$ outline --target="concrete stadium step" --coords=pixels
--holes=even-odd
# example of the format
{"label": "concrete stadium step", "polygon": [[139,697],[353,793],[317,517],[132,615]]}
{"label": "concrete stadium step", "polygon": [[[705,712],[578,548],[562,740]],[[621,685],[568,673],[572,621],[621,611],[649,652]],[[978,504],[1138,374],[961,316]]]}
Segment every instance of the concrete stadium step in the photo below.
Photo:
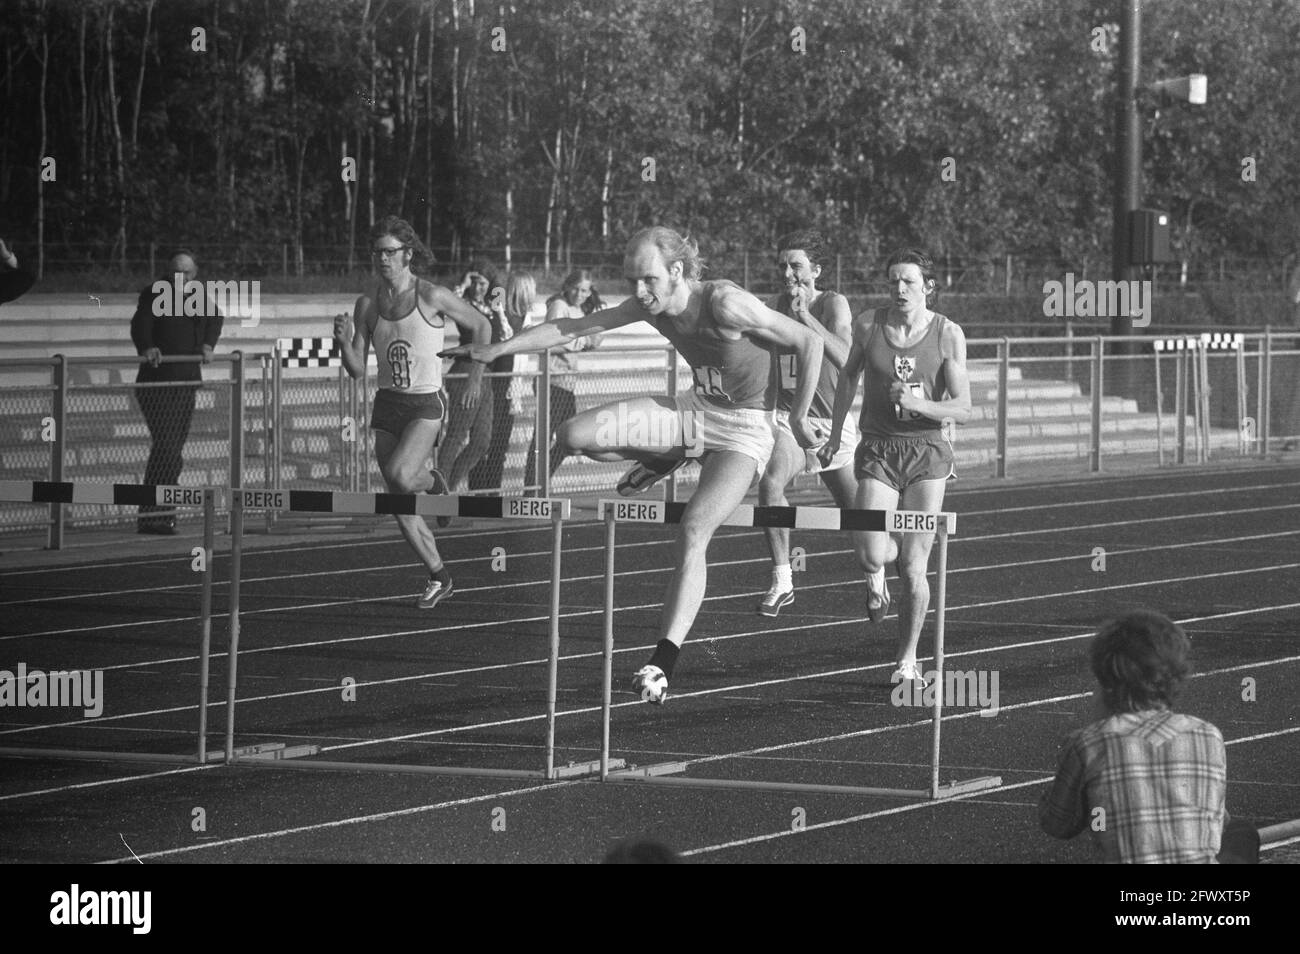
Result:
{"label": "concrete stadium step", "polygon": [[[1009,461],[1085,458],[1091,455],[1090,440],[1086,434],[1073,441],[1057,440],[1036,440],[1031,443],[1008,442],[1007,455]],[[1103,458],[1132,454],[1156,454],[1159,446],[1155,434],[1151,433],[1102,437],[1101,452]],[[972,445],[966,442],[960,442],[953,447],[958,466],[996,463],[996,447],[992,445]],[[1237,434],[1231,431],[1211,432],[1210,447],[1217,457],[1234,454],[1238,447]],[[1171,459],[1176,450],[1174,435],[1166,434],[1163,445],[1167,459]],[[1189,454],[1193,453],[1189,437]]]}
{"label": "concrete stadium step", "polygon": [[[1034,381],[1022,379],[1017,385],[1007,387],[1007,402],[1034,402],[1048,400],[1066,400],[1077,399],[1083,395],[1079,385],[1067,382],[1042,380]],[[971,397],[973,403],[997,402],[999,392],[997,386],[971,386]]]}
{"label": "concrete stadium step", "polygon": [[[1061,416],[1056,418],[1008,419],[1007,430],[1007,442],[1043,437],[1051,438],[1073,435],[1089,436],[1091,432],[1091,418],[1076,416]],[[1102,415],[1101,430],[1102,435],[1135,433],[1156,434],[1157,415],[1135,413],[1109,417]],[[991,423],[969,424],[957,427],[957,441],[987,440],[996,441],[996,420]],[[1177,419],[1166,415],[1162,421],[1164,433],[1176,435]],[[1189,433],[1193,430],[1193,418],[1187,417],[1186,425]]]}

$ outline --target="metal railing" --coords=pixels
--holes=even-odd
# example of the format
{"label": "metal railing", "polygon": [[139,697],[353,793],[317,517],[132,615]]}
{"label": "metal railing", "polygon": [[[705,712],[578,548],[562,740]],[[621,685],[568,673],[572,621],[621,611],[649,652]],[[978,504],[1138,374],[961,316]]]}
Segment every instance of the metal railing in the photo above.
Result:
{"label": "metal railing", "polygon": [[[974,414],[953,439],[960,473],[993,476],[1094,473],[1112,466],[1139,467],[1257,457],[1300,446],[1300,331],[1240,334],[1238,348],[1202,347],[1198,334],[1184,337],[1191,346],[1154,351],[1151,338],[1086,336],[972,338],[967,341]],[[195,391],[195,407],[185,437],[180,484],[359,491],[382,490],[368,422],[376,384],[373,371],[355,382],[339,370],[282,371],[273,354],[230,353],[212,358],[224,371],[203,381],[143,385],[129,381],[139,358],[0,360],[0,479],[136,483],[156,452],[157,426],[144,420],[142,396],[146,391]],[[563,495],[609,490],[628,465],[568,457],[551,473],[550,442],[552,419],[614,401],[655,394],[673,395],[689,380],[672,348],[607,347],[582,354],[582,370],[557,376],[536,356],[518,356],[513,374],[485,376],[484,400],[495,401],[490,476],[501,476],[463,492]],[[68,526],[91,528],[127,519],[95,505],[28,505],[0,507],[0,533],[45,532],[48,547],[62,547]],[[687,467],[666,484],[669,499],[699,472]],[[817,477],[799,477],[796,486],[817,487]]]}

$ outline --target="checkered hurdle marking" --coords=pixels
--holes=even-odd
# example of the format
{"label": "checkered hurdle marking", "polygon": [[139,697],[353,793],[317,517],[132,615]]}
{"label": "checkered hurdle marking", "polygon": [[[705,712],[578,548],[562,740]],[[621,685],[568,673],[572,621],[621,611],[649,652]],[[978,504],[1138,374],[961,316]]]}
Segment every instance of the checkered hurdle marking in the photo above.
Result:
{"label": "checkered hurdle marking", "polygon": [[[1221,332],[1208,332],[1199,334],[1150,339],[1154,355],[1158,465],[1164,466],[1163,425],[1163,394],[1161,378],[1161,355],[1167,351],[1175,359],[1175,406],[1177,435],[1177,463],[1185,462],[1187,454],[1186,416],[1188,399],[1191,401],[1195,423],[1194,440],[1197,463],[1209,461],[1211,435],[1209,394],[1211,389],[1208,355],[1212,351],[1233,351],[1236,363],[1237,421],[1244,421],[1246,412],[1245,339],[1243,333]],[[1248,453],[1250,449],[1247,441],[1239,438],[1238,453]]]}
{"label": "checkered hurdle marking", "polygon": [[1215,333],[1152,339],[1152,345],[1155,352],[1192,350],[1198,347],[1210,350],[1242,350],[1244,337],[1241,333]]}
{"label": "checkered hurdle marking", "polygon": [[[247,489],[231,489],[232,540],[230,613],[232,634],[229,656],[226,747],[226,761],[230,764],[242,762],[291,768],[360,771],[380,771],[432,775],[476,776],[523,779],[556,779],[595,774],[600,765],[594,761],[558,767],[554,764],[555,723],[557,699],[562,525],[571,515],[571,502],[565,498],[482,497],[476,496]],[[244,510],[269,510],[278,512],[442,516],[511,520],[552,521],[552,563],[550,613],[550,640],[544,769],[537,770],[328,761],[289,761],[293,754],[314,755],[317,750],[268,754],[234,747],[243,525]]]}
{"label": "checkered hurdle marking", "polygon": [[342,367],[341,350],[333,338],[319,337],[321,338],[277,338],[276,349],[281,367],[291,368],[316,367]]}
{"label": "checkered hurdle marking", "polygon": [[[1001,777],[985,777],[939,784],[939,768],[943,691],[936,692],[932,712],[930,783],[929,789],[905,789],[710,778],[677,777],[689,768],[689,762],[670,762],[611,771],[610,748],[612,686],[615,532],[618,522],[680,524],[688,504],[683,503],[602,498],[598,509],[606,524],[605,557],[604,672],[602,710],[601,780],[719,789],[843,793],[879,796],[938,799],[1001,786]],[[813,530],[844,530],[935,534],[938,540],[935,597],[936,617],[934,667],[939,687],[944,686],[943,661],[946,612],[947,537],[956,531],[956,514],[947,512],[932,513],[900,510],[864,510],[800,507],[768,507],[741,505],[722,521],[722,526],[779,527]]]}
{"label": "checkered hurdle marking", "polygon": [[[196,755],[186,756],[173,753],[120,752],[99,750],[0,747],[0,755],[13,756],[175,763],[205,763],[208,758],[206,743],[213,573],[213,552],[215,532],[215,510],[223,501],[224,491],[220,488],[199,486],[112,484],[2,480],[0,484],[0,503],[99,504],[113,506],[165,506],[202,508],[204,520],[202,533],[204,558],[200,584],[199,630],[200,646],[200,685],[199,718]],[[191,560],[190,545],[184,544],[184,557]]]}

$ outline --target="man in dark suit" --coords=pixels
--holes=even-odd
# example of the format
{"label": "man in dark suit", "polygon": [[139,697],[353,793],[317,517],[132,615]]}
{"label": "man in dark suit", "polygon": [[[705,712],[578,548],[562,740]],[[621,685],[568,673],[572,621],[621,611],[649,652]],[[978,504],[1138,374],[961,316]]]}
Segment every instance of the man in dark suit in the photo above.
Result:
{"label": "man in dark suit", "polygon": [[17,257],[0,238],[0,303],[12,301],[28,291],[35,282],[35,278],[31,273],[20,268]]}
{"label": "man in dark suit", "polygon": [[[162,363],[162,356],[200,355],[204,364],[209,362],[223,326],[223,317],[204,294],[203,316],[176,315],[170,304],[183,296],[174,294],[171,286],[176,280],[187,283],[196,279],[199,271],[191,254],[180,250],[171,258],[164,278],[168,286],[164,292],[151,285],[141,292],[131,325],[131,336],[138,353],[144,358],[137,377],[136,397],[153,440],[143,482],[147,485],[176,485],[182,469],[182,452],[189,433],[201,371],[199,362]],[[175,534],[175,514],[167,508],[142,505],[138,528],[139,533]]]}

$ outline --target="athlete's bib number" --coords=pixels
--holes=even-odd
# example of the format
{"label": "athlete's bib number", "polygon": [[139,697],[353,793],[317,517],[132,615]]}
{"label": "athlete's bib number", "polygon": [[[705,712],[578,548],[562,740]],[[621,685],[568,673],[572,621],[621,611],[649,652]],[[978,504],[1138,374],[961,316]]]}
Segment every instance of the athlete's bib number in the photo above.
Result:
{"label": "athlete's bib number", "polygon": [[[900,420],[906,419],[915,420],[923,418],[923,414],[913,411],[905,412],[899,403],[894,405],[897,417]],[[904,382],[914,397],[925,400],[924,385],[920,382]]]}
{"label": "athlete's bib number", "polygon": [[729,396],[722,386],[722,378],[721,369],[714,367],[697,367],[692,369],[695,393],[705,396],[716,397],[730,400]]}
{"label": "athlete's bib number", "polygon": [[390,365],[394,389],[403,390],[411,387],[410,343],[399,339],[392,342],[387,349],[386,357]]}
{"label": "athlete's bib number", "polygon": [[780,385],[782,390],[792,391],[796,389],[798,384],[797,363],[797,355],[791,354],[781,354],[777,356],[780,375]]}

